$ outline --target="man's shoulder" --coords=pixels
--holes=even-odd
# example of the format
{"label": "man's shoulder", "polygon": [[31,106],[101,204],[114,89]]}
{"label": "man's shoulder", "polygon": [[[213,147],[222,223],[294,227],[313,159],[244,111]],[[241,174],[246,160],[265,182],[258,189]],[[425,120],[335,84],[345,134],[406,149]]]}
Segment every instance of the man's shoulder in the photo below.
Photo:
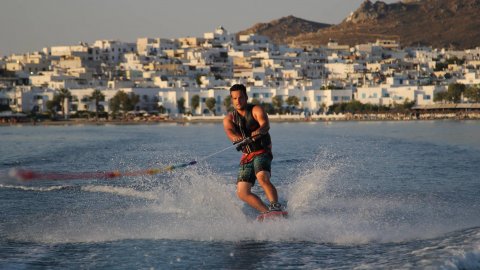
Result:
{"label": "man's shoulder", "polygon": [[227,113],[224,118],[224,121],[232,121],[233,117],[233,112],[227,112]]}
{"label": "man's shoulder", "polygon": [[264,110],[262,106],[257,104],[251,104],[251,107],[250,108],[253,113],[259,113],[264,112]]}
{"label": "man's shoulder", "polygon": [[250,110],[256,110],[261,109],[263,110],[262,106],[261,106],[258,104],[249,104],[247,105]]}

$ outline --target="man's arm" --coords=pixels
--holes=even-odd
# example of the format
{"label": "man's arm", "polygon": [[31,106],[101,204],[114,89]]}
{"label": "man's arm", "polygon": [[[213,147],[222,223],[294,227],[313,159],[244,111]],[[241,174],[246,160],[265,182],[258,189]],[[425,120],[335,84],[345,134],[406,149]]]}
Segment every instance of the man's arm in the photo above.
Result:
{"label": "man's arm", "polygon": [[253,118],[259,123],[260,127],[256,130],[251,133],[252,137],[254,137],[260,135],[266,135],[269,130],[270,129],[268,116],[265,112],[261,106],[257,105],[253,107],[252,112]]}
{"label": "man's arm", "polygon": [[231,119],[231,115],[229,114],[223,119],[224,130],[228,138],[233,142],[238,142],[242,140],[242,136],[241,135],[236,133],[235,130],[233,122]]}

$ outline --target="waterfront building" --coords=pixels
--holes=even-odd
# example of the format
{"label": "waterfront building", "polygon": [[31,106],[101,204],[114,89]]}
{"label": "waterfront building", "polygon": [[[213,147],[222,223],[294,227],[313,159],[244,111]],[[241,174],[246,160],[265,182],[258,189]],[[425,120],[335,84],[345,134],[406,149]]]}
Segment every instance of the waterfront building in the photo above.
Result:
{"label": "waterfront building", "polygon": [[418,85],[403,77],[388,77],[385,83],[369,86],[367,85],[356,88],[355,99],[365,104],[369,103],[372,104],[388,106],[391,105],[414,101],[417,104],[425,105],[434,103],[433,99],[436,92],[446,91],[445,86],[437,85]]}
{"label": "waterfront building", "polygon": [[45,88],[26,86],[16,86],[16,87],[5,89],[2,92],[5,97],[8,98],[9,105],[12,111],[17,112],[32,113],[32,112],[36,113],[47,112],[47,101],[52,100],[55,93],[55,90],[49,88]]}

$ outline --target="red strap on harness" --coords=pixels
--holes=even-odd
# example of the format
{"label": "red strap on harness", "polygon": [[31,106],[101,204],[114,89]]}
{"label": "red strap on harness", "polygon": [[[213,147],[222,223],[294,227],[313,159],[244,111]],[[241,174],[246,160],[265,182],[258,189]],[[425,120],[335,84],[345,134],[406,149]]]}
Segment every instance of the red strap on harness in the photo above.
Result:
{"label": "red strap on harness", "polygon": [[243,154],[240,160],[240,164],[243,165],[252,161],[254,157],[255,157],[262,154],[267,152],[267,150],[263,149],[261,149],[256,151],[246,154],[248,153],[243,153]]}

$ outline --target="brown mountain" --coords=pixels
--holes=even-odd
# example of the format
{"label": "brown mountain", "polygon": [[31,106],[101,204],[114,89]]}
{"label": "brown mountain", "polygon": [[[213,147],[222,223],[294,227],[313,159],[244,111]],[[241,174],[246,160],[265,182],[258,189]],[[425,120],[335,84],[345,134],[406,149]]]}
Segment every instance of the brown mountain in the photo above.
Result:
{"label": "brown mountain", "polygon": [[380,0],[373,3],[369,0],[365,0],[359,8],[339,24],[328,27],[319,28],[316,32],[308,31],[302,33],[296,28],[300,27],[295,24],[295,31],[291,32],[287,30],[290,26],[282,24],[282,31],[276,31],[274,22],[262,25],[272,26],[263,28],[261,34],[269,36],[275,41],[283,43],[289,43],[318,45],[326,44],[332,38],[340,43],[352,45],[370,42],[374,42],[378,39],[394,39],[400,42],[402,46],[409,46],[424,45],[439,48],[448,48],[465,49],[480,46],[480,0],[406,0],[388,5]]}
{"label": "brown mountain", "polygon": [[290,15],[290,16],[280,18],[280,19],[272,21],[268,23],[257,23],[252,27],[242,31],[238,32],[238,34],[247,34],[256,33],[261,35],[268,36],[273,42],[278,43],[282,43],[285,41],[285,37],[291,37],[303,34],[311,33],[315,33],[319,30],[323,28],[329,27],[332,25],[322,23],[314,22],[295,17]]}

